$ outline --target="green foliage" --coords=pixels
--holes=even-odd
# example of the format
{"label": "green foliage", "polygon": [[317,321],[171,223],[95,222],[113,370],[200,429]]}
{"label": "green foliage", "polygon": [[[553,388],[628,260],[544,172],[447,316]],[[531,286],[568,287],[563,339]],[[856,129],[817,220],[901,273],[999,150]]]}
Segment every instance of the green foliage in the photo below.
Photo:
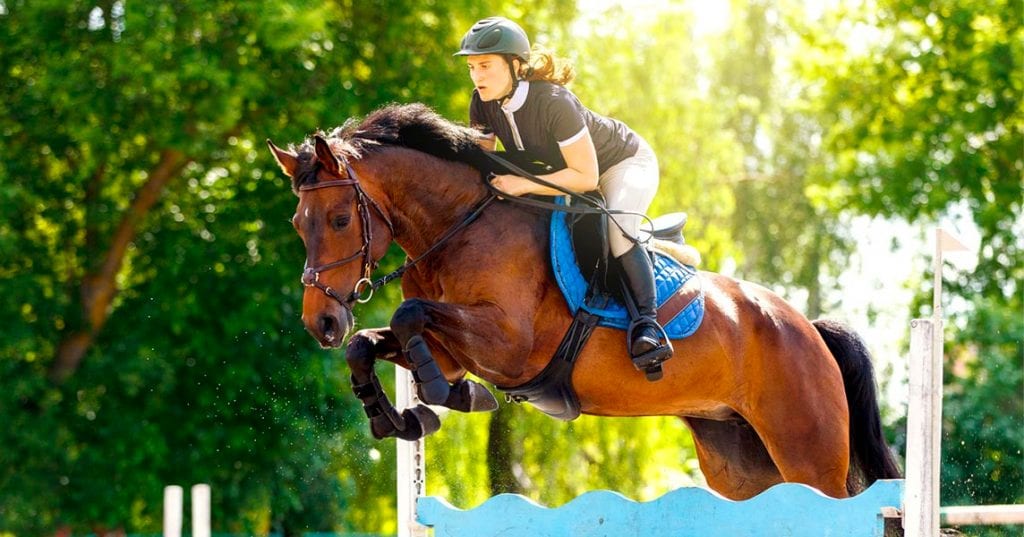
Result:
{"label": "green foliage", "polygon": [[[701,34],[690,5],[670,1],[657,17],[622,7],[578,14],[574,2],[362,1],[33,2],[0,0],[0,324],[4,327],[0,355],[0,532],[41,535],[65,527],[75,532],[157,532],[164,484],[211,483],[217,532],[394,531],[394,442],[375,442],[350,388],[341,352],[317,350],[299,323],[302,246],[287,221],[296,201],[262,143],[267,136],[284,145],[392,101],[423,101],[447,117],[464,122],[471,89],[463,61],[449,57],[465,29],[478,18],[500,13],[521,21],[534,39],[575,60],[579,76],[572,89],[594,110],[625,120],[657,149],[663,176],[653,214],[685,209],[692,215],[686,236],[705,255],[705,268],[735,270],[791,294],[807,288],[811,315],[834,307],[823,298],[848,252],[846,223],[852,213],[898,217],[925,224],[947,214],[971,214],[984,242],[978,268],[949,286],[960,309],[948,353],[943,497],[949,503],[1022,502],[1022,311],[1022,115],[1024,38],[1020,2],[895,0],[839,6],[809,20],[801,2],[731,1],[732,24],[721,34]],[[554,506],[589,488],[612,488],[641,501],[697,480],[692,440],[675,418],[631,420],[584,418],[567,425],[520,406],[504,405],[498,416],[449,414],[429,445],[428,491],[469,507],[496,491],[518,490]],[[132,231],[115,276],[116,292],[81,364],[63,384],[47,379],[55,356],[69,337],[92,329],[83,301],[124,225]],[[360,327],[384,326],[401,297],[391,286],[356,311]],[[134,215],[131,204],[164,164],[173,172],[151,208]],[[398,267],[404,255],[393,248],[381,269]],[[379,368],[385,386],[393,385],[390,365]]]}
{"label": "green foliage", "polygon": [[[593,34],[565,43],[564,54],[575,60],[578,77],[572,88],[583,102],[598,112],[624,121],[650,143],[658,156],[661,175],[658,195],[649,211],[653,215],[681,210],[689,213],[687,240],[699,249],[709,270],[717,270],[724,259],[738,255],[732,244],[729,219],[735,205],[729,178],[741,173],[743,154],[735,133],[727,128],[728,115],[708,90],[707,69],[700,62],[701,49],[688,31],[695,24],[691,13],[676,4],[656,16],[647,18],[626,7],[615,7],[606,12],[588,14]],[[608,20],[620,21],[615,25],[603,24]]]}
{"label": "green foliage", "polygon": [[[690,434],[679,418],[662,417],[619,419],[584,416],[568,423],[555,420],[532,408],[503,402],[500,410],[494,416],[468,415],[451,413],[444,417],[442,430],[427,439],[428,465],[428,494],[444,496],[455,505],[466,508],[478,505],[494,494],[508,492],[521,493],[544,505],[559,506],[589,490],[604,489],[617,491],[638,501],[650,501],[676,488],[702,482],[696,467],[696,451]],[[513,482],[491,487],[481,456],[487,449],[488,431],[491,436],[497,434],[510,446]],[[488,420],[501,420],[502,431],[487,428]]]}
{"label": "green foliage", "polygon": [[[0,436],[0,529],[35,535],[66,526],[77,532],[114,530],[157,531],[164,484],[206,482],[212,484],[216,529],[253,532],[385,527],[394,474],[374,455],[362,412],[350,393],[341,353],[316,350],[299,323],[301,246],[287,222],[295,200],[261,141],[295,142],[318,127],[328,128],[392,100],[424,100],[452,118],[461,116],[470,87],[461,64],[448,58],[464,29],[485,13],[476,3],[352,2],[318,3],[299,0],[269,4],[245,2],[0,2],[0,73],[0,150],[6,156],[0,164],[0,321],[5,327],[0,354],[0,413],[7,420]],[[132,232],[116,273],[116,290],[99,330],[84,317],[83,299],[124,225]],[[84,331],[94,337],[79,367],[65,383],[53,384],[46,377],[62,341]],[[176,163],[152,210],[130,213],[132,202],[165,162]],[[547,7],[530,5],[543,19],[571,13],[571,3]],[[394,291],[377,306],[384,310],[397,304]],[[379,326],[387,315],[369,313]]]}
{"label": "green foliage", "polygon": [[[889,0],[870,11],[836,14],[845,19],[826,21],[837,28],[834,33],[808,32],[806,44],[819,54],[807,54],[805,77],[824,81],[815,86],[824,125],[831,125],[825,140],[831,156],[829,177],[839,197],[834,200],[837,206],[852,206],[867,213],[911,218],[934,218],[955,209],[968,211],[981,231],[983,247],[975,288],[985,294],[1019,295],[1022,278],[1021,230],[1024,124],[1020,98],[1024,92],[1024,70],[1019,62],[1024,55],[1021,3],[1008,1],[931,2]],[[844,51],[841,39],[859,48]]]}
{"label": "green foliage", "polygon": [[[1024,419],[1024,359],[1022,322],[1024,269],[1021,174],[1024,169],[1024,121],[1020,102],[1024,91],[1024,34],[1020,2],[1000,1],[932,2],[909,0],[890,0],[870,6],[845,7],[825,14],[817,27],[804,28],[799,71],[826,130],[824,141],[827,173],[819,191],[830,205],[868,214],[905,218],[925,225],[943,216],[968,215],[982,236],[977,267],[970,273],[960,273],[947,289],[959,313],[950,325],[953,338],[947,341],[946,405],[943,422],[943,502],[953,504],[1019,503],[1024,486],[1022,442]],[[922,288],[913,311],[926,312],[931,290]]]}
{"label": "green foliage", "polygon": [[958,505],[1024,503],[1024,468],[1021,464],[1024,441],[1024,371],[1021,364],[1024,359],[1024,320],[1020,309],[1010,310],[998,306],[990,299],[974,299],[970,323],[966,329],[956,331],[951,351],[947,357],[946,377],[949,381],[944,397],[943,456],[942,495],[944,504]]}

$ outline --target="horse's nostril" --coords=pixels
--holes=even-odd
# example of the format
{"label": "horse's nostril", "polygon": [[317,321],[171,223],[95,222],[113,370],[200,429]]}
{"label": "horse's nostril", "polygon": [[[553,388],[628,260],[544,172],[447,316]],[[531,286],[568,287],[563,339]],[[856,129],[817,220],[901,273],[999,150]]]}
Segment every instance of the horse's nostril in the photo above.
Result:
{"label": "horse's nostril", "polygon": [[318,327],[320,332],[328,339],[333,339],[336,326],[336,321],[331,315],[321,315],[318,319]]}

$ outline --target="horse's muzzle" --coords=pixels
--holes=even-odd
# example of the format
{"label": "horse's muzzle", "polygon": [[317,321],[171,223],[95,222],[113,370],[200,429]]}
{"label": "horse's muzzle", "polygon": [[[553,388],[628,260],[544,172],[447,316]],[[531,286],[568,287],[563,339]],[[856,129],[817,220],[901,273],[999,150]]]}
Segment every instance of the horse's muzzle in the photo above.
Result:
{"label": "horse's muzzle", "polygon": [[309,318],[302,318],[307,330],[320,344],[324,348],[337,348],[341,346],[345,338],[354,326],[354,317],[349,309],[344,307],[339,307],[320,312]]}

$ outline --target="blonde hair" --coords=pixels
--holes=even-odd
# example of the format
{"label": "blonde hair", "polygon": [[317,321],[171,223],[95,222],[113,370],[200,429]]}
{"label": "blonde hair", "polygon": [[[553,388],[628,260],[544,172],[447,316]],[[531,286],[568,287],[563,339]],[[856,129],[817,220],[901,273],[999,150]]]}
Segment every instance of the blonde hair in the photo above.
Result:
{"label": "blonde hair", "polygon": [[519,78],[528,81],[544,81],[564,86],[570,83],[575,77],[575,69],[569,60],[558,57],[551,51],[545,48],[535,45],[531,50],[529,63],[520,66]]}

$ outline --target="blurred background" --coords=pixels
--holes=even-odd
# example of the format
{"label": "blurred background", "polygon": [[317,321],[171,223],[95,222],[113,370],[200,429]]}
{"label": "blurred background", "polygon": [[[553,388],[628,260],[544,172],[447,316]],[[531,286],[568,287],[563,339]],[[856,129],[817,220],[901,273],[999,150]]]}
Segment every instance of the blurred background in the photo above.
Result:
{"label": "blurred background", "polygon": [[[0,0],[0,535],[158,534],[164,485],[211,484],[215,533],[300,535],[313,532],[394,534],[394,440],[375,442],[349,385],[343,351],[321,351],[300,323],[303,246],[289,224],[296,200],[264,145],[268,136],[283,146],[392,102],[424,102],[450,119],[465,122],[472,88],[463,59],[451,57],[464,31],[479,18],[499,14],[518,20],[534,39],[574,61],[579,75],[572,88],[591,109],[624,120],[654,145],[661,163],[662,183],[652,214],[688,210],[687,239],[704,254],[704,268],[763,283],[798,305],[810,316],[844,319],[860,331],[876,357],[887,436],[901,456],[905,444],[907,321],[931,313],[930,232],[939,223],[960,234],[976,251],[946,268],[946,375],[942,473],[943,505],[1024,502],[1024,220],[1022,216],[1024,37],[1020,0],[712,1],[515,0],[159,1]],[[496,492],[518,492],[555,506],[588,489],[611,488],[638,500],[651,500],[676,487],[702,483],[690,435],[678,420],[665,418],[553,420],[529,408],[505,404],[493,415],[446,415],[442,431],[428,439],[428,491],[470,508]],[[383,326],[400,300],[396,285],[356,310],[360,327]],[[394,247],[383,268],[395,268],[404,258]],[[390,387],[391,367],[379,369]]]}

